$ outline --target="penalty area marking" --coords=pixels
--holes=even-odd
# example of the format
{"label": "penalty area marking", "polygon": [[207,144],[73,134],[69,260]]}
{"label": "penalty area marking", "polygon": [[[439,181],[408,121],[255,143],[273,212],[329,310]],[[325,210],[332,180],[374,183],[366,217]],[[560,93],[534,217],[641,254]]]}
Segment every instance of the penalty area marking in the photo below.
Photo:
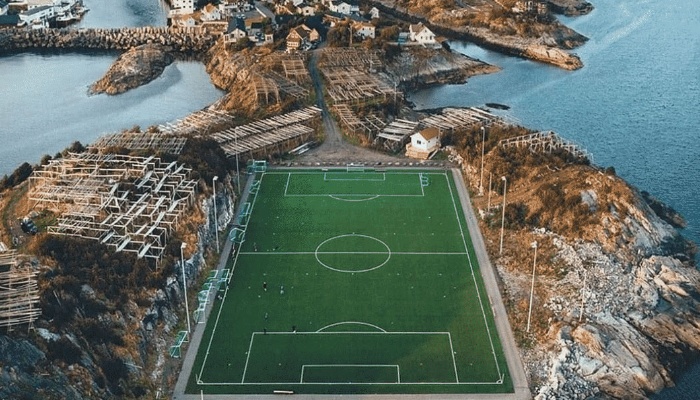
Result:
{"label": "penalty area marking", "polygon": [[[296,336],[317,335],[445,335],[448,337],[450,352],[450,356],[453,365],[455,380],[454,382],[403,382],[400,384],[434,384],[438,385],[455,384],[487,384],[502,383],[502,380],[498,382],[460,382],[457,370],[454,348],[450,332],[407,332],[403,331],[397,332],[388,332],[383,330],[380,332],[291,332],[252,332],[242,376],[240,384],[244,385],[257,384],[273,384],[264,382],[245,382],[247,370],[252,352],[254,339],[258,335],[292,335]],[[330,383],[318,382],[311,383],[299,382],[299,384],[325,384],[329,385],[342,384],[349,384],[337,382]],[[237,383],[201,383],[205,385],[234,385]],[[390,382],[384,383],[377,383],[367,382],[362,384],[399,384]],[[343,324],[344,322],[333,324],[320,329],[325,329],[331,326]],[[288,384],[293,382],[281,382],[276,384]],[[358,322],[360,324],[366,324],[370,326],[375,326],[371,324]]]}

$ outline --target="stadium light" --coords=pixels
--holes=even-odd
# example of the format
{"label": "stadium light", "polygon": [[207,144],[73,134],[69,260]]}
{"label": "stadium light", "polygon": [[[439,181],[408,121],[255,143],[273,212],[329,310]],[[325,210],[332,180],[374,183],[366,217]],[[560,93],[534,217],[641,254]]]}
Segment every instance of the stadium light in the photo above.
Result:
{"label": "stadium light", "polygon": [[534,254],[533,267],[531,285],[531,291],[530,296],[528,316],[527,323],[527,328],[526,330],[529,334],[530,328],[531,314],[533,301],[534,289],[535,275],[537,255],[537,250],[538,246],[537,241],[534,241],[530,247],[534,247]]}
{"label": "stadium light", "polygon": [[214,213],[215,227],[216,241],[216,245],[217,253],[219,253],[220,252],[219,247],[218,226],[217,204],[216,199],[216,183],[218,179],[218,176],[214,176],[213,179],[212,183],[213,189],[213,197]]}
{"label": "stadium light", "polygon": [[487,208],[490,213],[491,205],[491,201],[492,183],[492,174],[490,171],[489,176],[489,180],[488,199],[488,203]]}
{"label": "stadium light", "polygon": [[189,314],[186,284],[185,269],[184,250],[187,246],[187,244],[183,242],[180,249],[181,251],[181,262],[183,282],[184,294],[186,311],[187,321],[188,333],[191,333],[191,328]]}
{"label": "stadium light", "polygon": [[500,246],[499,255],[501,255],[503,250],[503,245],[504,223],[505,216],[506,198],[506,194],[507,180],[505,176],[500,177],[504,181],[503,196],[502,217],[501,231],[500,240]]}
{"label": "stadium light", "polygon": [[485,129],[482,125],[481,129],[482,135],[482,142],[481,163],[481,170],[480,177],[479,194],[483,196],[483,181],[484,163],[485,141]]}

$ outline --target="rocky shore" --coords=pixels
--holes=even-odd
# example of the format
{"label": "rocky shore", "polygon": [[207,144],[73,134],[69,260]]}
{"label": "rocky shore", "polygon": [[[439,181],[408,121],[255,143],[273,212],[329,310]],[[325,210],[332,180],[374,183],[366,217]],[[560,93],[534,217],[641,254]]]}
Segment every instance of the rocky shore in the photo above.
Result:
{"label": "rocky shore", "polygon": [[[694,264],[694,246],[681,237],[678,231],[662,219],[647,203],[641,192],[613,174],[570,158],[565,153],[537,154],[525,149],[502,149],[496,143],[508,133],[494,126],[487,136],[485,161],[497,176],[504,175],[508,179],[503,252],[499,251],[500,240],[502,185],[499,179],[491,195],[475,196],[472,203],[482,218],[480,223],[491,259],[498,272],[510,322],[520,349],[532,391],[536,399],[576,399],[597,398],[642,399],[672,384],[674,376],[700,355],[700,273]],[[461,164],[471,188],[477,192],[480,177],[480,148],[456,148],[454,159]],[[526,329],[535,249],[537,245],[531,329]]]}
{"label": "rocky shore", "polygon": [[174,58],[163,46],[155,44],[147,44],[132,48],[118,57],[104,76],[90,87],[90,92],[94,94],[105,93],[111,95],[119,94],[147,83],[155,79],[161,75],[166,66],[172,63]]}
{"label": "rocky shore", "polygon": [[439,84],[458,84],[465,83],[470,76],[499,72],[501,68],[461,54],[442,49],[438,50],[426,49],[417,46],[416,48],[404,48],[400,55],[386,66],[386,71],[393,81],[401,82],[401,90],[413,90]]}
{"label": "rocky shore", "polygon": [[145,44],[158,44],[166,47],[175,54],[195,57],[204,54],[213,44],[217,37],[204,30],[197,28],[156,27],[142,27],[138,28],[96,29],[85,28],[81,29],[42,29],[36,30],[14,29],[0,30],[0,53],[40,49],[102,50],[118,50],[122,51]]}
{"label": "rocky shore", "polygon": [[583,63],[577,55],[566,51],[581,45],[587,41],[586,37],[556,22],[546,25],[547,29],[542,31],[539,35],[531,36],[523,34],[507,33],[513,29],[509,27],[495,27],[491,28],[455,23],[454,18],[442,16],[438,16],[431,18],[425,15],[416,14],[392,1],[386,0],[376,0],[371,2],[383,12],[400,19],[414,23],[422,22],[428,25],[430,29],[437,34],[453,39],[469,41],[479,45],[506,54],[526,58],[560,67],[567,70],[575,70],[583,67]]}

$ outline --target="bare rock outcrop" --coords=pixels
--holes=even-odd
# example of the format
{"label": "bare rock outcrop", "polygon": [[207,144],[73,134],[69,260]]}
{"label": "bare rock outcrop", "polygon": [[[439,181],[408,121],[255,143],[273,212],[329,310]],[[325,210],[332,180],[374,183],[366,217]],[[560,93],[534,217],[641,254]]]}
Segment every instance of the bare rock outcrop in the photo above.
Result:
{"label": "bare rock outcrop", "polygon": [[173,55],[164,47],[156,44],[146,44],[132,48],[118,57],[104,76],[90,87],[90,92],[94,94],[105,93],[111,95],[120,94],[132,89],[148,83],[160,76],[166,67],[174,61]]}

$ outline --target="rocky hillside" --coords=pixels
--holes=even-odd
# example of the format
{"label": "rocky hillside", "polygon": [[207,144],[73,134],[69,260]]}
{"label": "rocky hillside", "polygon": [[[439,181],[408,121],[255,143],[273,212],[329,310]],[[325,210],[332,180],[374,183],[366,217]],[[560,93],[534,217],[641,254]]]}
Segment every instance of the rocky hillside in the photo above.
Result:
{"label": "rocky hillside", "polygon": [[[694,246],[683,239],[676,230],[653,211],[639,192],[614,174],[614,169],[603,170],[565,152],[542,153],[525,148],[504,148],[498,144],[501,139],[526,133],[525,129],[493,126],[488,131],[485,149],[484,196],[474,196],[474,206],[482,218],[480,223],[491,258],[498,271],[509,317],[525,363],[532,391],[540,399],[605,397],[618,398],[642,398],[672,384],[674,375],[700,354],[700,274],[693,264]],[[454,145],[455,159],[461,162],[470,187],[477,194],[481,177],[481,134],[477,131],[456,134],[446,139]],[[500,235],[504,181],[500,177],[507,178],[504,245],[500,254]],[[526,331],[536,243],[537,249],[531,328]],[[490,175],[492,179],[492,192],[488,191]]]}
{"label": "rocky hillside", "polygon": [[[235,195],[225,176],[231,164],[215,143],[191,139],[177,160],[193,168],[193,178],[200,178],[198,202],[179,225],[176,234],[171,237],[164,256],[158,263],[147,259],[137,259],[133,253],[118,253],[95,241],[50,235],[42,232],[34,236],[23,238],[20,249],[27,261],[38,270],[42,315],[31,330],[24,326],[0,330],[0,399],[101,399],[168,398],[179,371],[179,360],[170,358],[168,351],[178,331],[186,328],[183,303],[182,278],[180,263],[180,244],[185,241],[188,245],[184,252],[186,278],[188,282],[190,305],[196,304],[197,283],[217,261],[210,251],[214,239],[211,189],[205,185],[216,174],[222,177],[223,188],[217,189],[217,211],[220,226],[225,226],[232,218]],[[25,199],[0,202],[0,215],[15,222],[17,214],[24,215],[30,205]],[[22,187],[16,187],[13,192],[3,192],[1,199],[14,199],[16,194],[23,195]]]}
{"label": "rocky hillside", "polygon": [[117,59],[102,78],[90,86],[90,92],[94,94],[105,93],[110,95],[114,95],[122,93],[145,84],[155,79],[160,76],[166,67],[174,61],[174,56],[161,45],[153,44],[146,44],[132,48],[121,55]]}

